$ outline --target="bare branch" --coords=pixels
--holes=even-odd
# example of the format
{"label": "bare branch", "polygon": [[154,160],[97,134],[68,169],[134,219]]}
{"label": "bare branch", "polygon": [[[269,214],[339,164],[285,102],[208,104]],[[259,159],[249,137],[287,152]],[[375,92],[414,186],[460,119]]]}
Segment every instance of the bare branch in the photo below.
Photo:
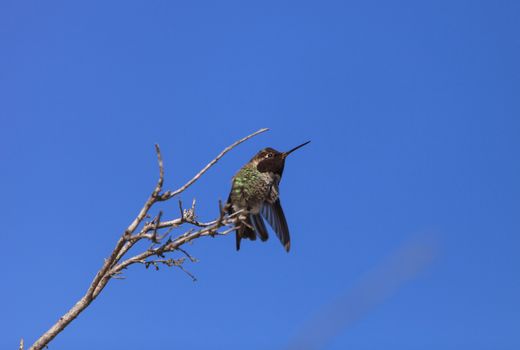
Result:
{"label": "bare branch", "polygon": [[[106,259],[102,267],[96,275],[87,292],[86,296],[89,304],[94,296],[94,293],[99,286],[103,279],[106,279],[104,286],[110,277],[106,273],[112,266],[115,263],[131,248],[134,243],[128,241],[131,236],[139,225],[148,214],[148,211],[157,200],[159,194],[162,190],[164,179],[164,170],[162,156],[160,151],[160,147],[156,143],[155,147],[159,169],[159,178],[155,187],[152,193],[145,203],[137,216],[124,232],[118,241],[112,253],[108,259]],[[123,254],[120,253],[123,249]]]}
{"label": "bare branch", "polygon": [[168,258],[170,259],[159,259],[144,261],[139,262],[143,264],[144,264],[147,269],[151,266],[154,266],[155,270],[158,271],[161,264],[170,267],[174,266],[179,268],[180,269],[190,277],[194,282],[197,280],[195,276],[190,272],[184,268],[183,264],[184,264],[185,260],[184,258],[176,259]]}
{"label": "bare branch", "polygon": [[175,239],[155,249],[150,249],[125,260],[112,268],[109,272],[112,275],[118,273],[124,269],[128,268],[130,265],[144,261],[148,258],[154,256],[160,256],[166,253],[176,251],[181,246],[197,238],[212,235],[225,235],[237,228],[233,227],[219,233],[217,229],[232,222],[230,221],[224,220],[220,223],[215,223],[214,225],[192,232],[189,231]]}
{"label": "bare branch", "polygon": [[169,199],[178,195],[183,192],[195,182],[227,153],[234,148],[240,144],[257,135],[264,132],[270,130],[267,128],[263,128],[235,142],[226,148],[215,158],[209,163],[198,173],[190,180],[185,184],[178,189],[173,192],[168,191],[160,198],[163,200]]}
{"label": "bare branch", "polygon": [[190,261],[196,263],[194,262],[198,262],[198,260],[190,255],[187,251],[179,247],[178,246],[177,250],[181,251]]}
{"label": "bare branch", "polygon": [[[201,177],[227,153],[238,145],[255,136],[269,129],[261,129],[229,145],[190,180],[174,192],[168,191],[161,194],[164,181],[164,169],[162,157],[159,146],[155,145],[159,170],[159,177],[152,192],[135,218],[122,233],[113,250],[93,279],[85,295],[47,331],[31,346],[29,350],[41,350],[83,311],[87,308],[90,304],[101,292],[111,279],[123,279],[122,270],[135,263],[147,264],[161,264],[178,267],[195,280],[195,276],[186,270],[182,265],[186,258],[164,258],[164,254],[179,251],[185,255],[192,262],[198,261],[185,250],[181,246],[197,238],[210,235],[225,235],[236,229],[238,211],[226,217],[224,208],[219,203],[219,215],[217,219],[209,222],[200,222],[196,220],[195,209],[195,200],[193,200],[191,209],[182,210],[182,203],[179,203],[181,217],[165,221],[161,221],[163,215],[162,211],[150,222],[144,223],[141,229],[136,233],[137,228],[142,224],[143,220],[150,217],[149,212],[155,203],[173,198],[183,192]],[[146,239],[160,246],[151,248],[121,262],[136,243],[142,239]],[[169,236],[172,230],[184,224],[192,225],[199,230],[189,229],[173,240],[169,237],[165,242],[161,242]],[[145,260],[156,255],[159,259],[149,261]],[[22,338],[19,349],[23,350],[24,343]],[[222,231],[218,230],[225,226],[229,227]],[[160,233],[160,229],[167,231]]]}
{"label": "bare branch", "polygon": [[148,212],[151,207],[158,199],[159,194],[162,190],[164,179],[164,170],[162,157],[159,145],[156,144],[155,147],[157,155],[159,170],[159,178],[155,187],[152,193],[141,210],[138,215],[125,231],[125,233],[127,236],[132,234],[146,216]]}
{"label": "bare branch", "polygon": [[198,281],[197,280],[197,279],[192,273],[185,269],[182,263],[178,265],[175,265],[179,268],[190,277],[193,281],[194,282]]}

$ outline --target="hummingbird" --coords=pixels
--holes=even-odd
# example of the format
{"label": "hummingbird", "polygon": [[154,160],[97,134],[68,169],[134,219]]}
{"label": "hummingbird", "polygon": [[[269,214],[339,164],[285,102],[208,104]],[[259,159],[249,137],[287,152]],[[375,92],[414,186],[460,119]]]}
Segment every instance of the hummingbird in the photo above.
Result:
{"label": "hummingbird", "polygon": [[227,210],[229,215],[238,212],[239,226],[236,232],[236,250],[240,249],[241,239],[256,240],[257,236],[264,242],[268,239],[268,233],[263,218],[269,223],[287,252],[290,250],[290,237],[287,222],[279,199],[279,185],[283,172],[286,158],[291,153],[311,142],[308,141],[286,152],[281,152],[269,147],[260,151],[236,173],[232,180],[232,186],[227,203]]}

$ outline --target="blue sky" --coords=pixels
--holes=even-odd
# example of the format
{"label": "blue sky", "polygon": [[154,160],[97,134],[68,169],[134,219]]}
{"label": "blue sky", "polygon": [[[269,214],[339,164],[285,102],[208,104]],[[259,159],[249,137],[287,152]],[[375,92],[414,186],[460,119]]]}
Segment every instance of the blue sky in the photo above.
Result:
{"label": "blue sky", "polygon": [[[15,348],[21,336],[30,344],[80,297],[116,241],[151,191],[157,175],[153,143],[160,143],[165,160],[167,189],[179,187],[229,143],[264,126],[272,129],[235,149],[181,197],[186,203],[196,196],[202,220],[215,217],[218,199],[226,199],[232,175],[257,151],[267,145],[283,151],[311,138],[313,142],[289,158],[280,189],[292,237],[292,250],[288,255],[273,237],[266,243],[244,242],[241,252],[234,251],[234,236],[197,240],[188,250],[201,261],[186,267],[199,278],[195,284],[179,270],[148,271],[138,265],[126,272],[127,280],[111,282],[101,296],[51,344],[50,349],[129,349],[286,349],[308,325],[332,308],[340,320],[351,316],[341,300],[357,294],[350,302],[357,307],[366,281],[382,275],[393,287],[354,321],[344,325],[325,343],[325,349],[519,349],[520,343],[519,211],[520,207],[520,101],[520,4],[513,1],[341,1],[181,2],[177,1],[49,2],[4,0],[0,4],[0,105],[1,215],[3,224],[0,305],[0,348]],[[404,281],[385,266],[400,251],[426,233],[435,241],[435,258]],[[177,214],[175,202],[163,205],[166,217]]]}

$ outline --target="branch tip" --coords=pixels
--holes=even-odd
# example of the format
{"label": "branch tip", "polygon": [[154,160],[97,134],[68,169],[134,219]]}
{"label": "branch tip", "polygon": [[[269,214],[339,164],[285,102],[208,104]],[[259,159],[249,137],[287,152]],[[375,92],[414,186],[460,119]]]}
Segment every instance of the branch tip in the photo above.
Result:
{"label": "branch tip", "polygon": [[269,130],[268,128],[263,128],[235,142],[223,150],[198,173],[190,180],[178,189],[172,192],[170,192],[166,198],[167,199],[171,198],[183,192],[195,182],[206,172],[214,165],[227,153],[237,146],[255,136],[261,133],[265,132]]}

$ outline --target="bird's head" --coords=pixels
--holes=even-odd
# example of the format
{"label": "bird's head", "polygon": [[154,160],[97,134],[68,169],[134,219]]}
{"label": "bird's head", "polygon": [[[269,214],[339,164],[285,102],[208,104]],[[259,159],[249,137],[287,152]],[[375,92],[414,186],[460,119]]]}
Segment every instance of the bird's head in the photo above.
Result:
{"label": "bird's head", "polygon": [[257,168],[260,172],[271,172],[275,174],[282,175],[286,158],[291,153],[309,143],[311,141],[308,141],[286,152],[280,152],[274,149],[269,147],[263,149],[255,155],[251,161],[252,163],[256,164]]}

